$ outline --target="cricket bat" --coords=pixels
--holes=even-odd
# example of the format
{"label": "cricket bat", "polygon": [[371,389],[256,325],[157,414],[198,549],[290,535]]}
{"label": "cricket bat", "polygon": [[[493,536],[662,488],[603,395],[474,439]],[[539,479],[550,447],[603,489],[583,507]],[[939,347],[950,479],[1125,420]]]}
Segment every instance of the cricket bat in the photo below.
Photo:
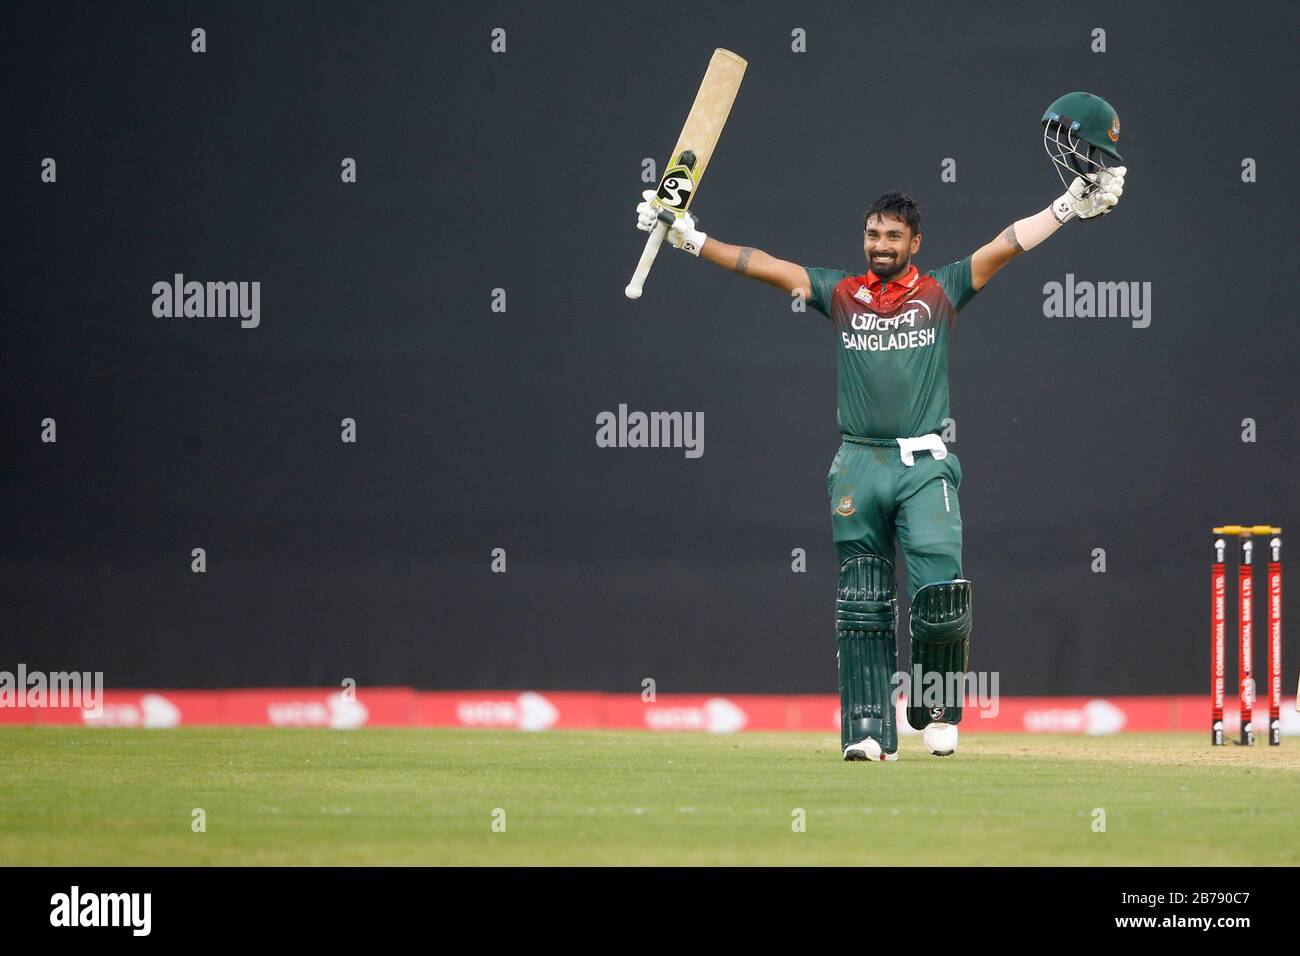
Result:
{"label": "cricket bat", "polygon": [[747,61],[729,50],[715,49],[692,107],[657,188],[654,203],[660,207],[659,221],[649,236],[632,278],[624,291],[628,298],[637,299],[641,296],[644,283],[668,229],[680,213],[687,212],[731,110],[747,66]]}

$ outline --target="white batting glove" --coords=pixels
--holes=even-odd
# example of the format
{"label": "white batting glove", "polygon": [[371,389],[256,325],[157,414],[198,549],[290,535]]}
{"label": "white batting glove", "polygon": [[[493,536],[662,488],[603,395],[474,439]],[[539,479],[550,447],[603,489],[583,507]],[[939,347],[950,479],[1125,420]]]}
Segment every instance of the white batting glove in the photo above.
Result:
{"label": "white batting glove", "polygon": [[[1121,166],[1108,170],[1102,170],[1084,177],[1076,177],[1066,193],[1053,202],[1051,207],[1056,218],[1063,224],[1073,218],[1090,219],[1104,215],[1115,207],[1122,195],[1125,183],[1126,167]],[[1095,189],[1085,195],[1085,191],[1093,183],[1097,184]]]}
{"label": "white batting glove", "polygon": [[665,238],[674,248],[678,248],[698,257],[707,235],[695,228],[695,219],[688,213],[683,213],[668,230]]}
{"label": "white batting glove", "polygon": [[[664,237],[675,248],[682,249],[697,257],[707,235],[695,228],[695,219],[688,212],[679,216]],[[659,222],[658,215],[662,208],[654,203],[655,191],[647,190],[643,192],[643,202],[637,206],[638,219],[637,228],[642,231],[651,232]]]}
{"label": "white batting glove", "polygon": [[647,190],[643,192],[643,202],[637,206],[638,221],[637,228],[642,231],[651,232],[655,226],[659,209],[653,202],[655,195],[655,190]]}

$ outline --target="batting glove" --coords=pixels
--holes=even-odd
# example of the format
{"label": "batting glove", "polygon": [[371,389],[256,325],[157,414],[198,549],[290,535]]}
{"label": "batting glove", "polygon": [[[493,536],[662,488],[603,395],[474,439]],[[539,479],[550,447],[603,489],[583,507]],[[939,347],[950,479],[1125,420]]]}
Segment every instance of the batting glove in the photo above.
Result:
{"label": "batting glove", "polygon": [[[1058,198],[1051,207],[1056,218],[1063,224],[1076,216],[1081,219],[1094,219],[1111,211],[1122,196],[1127,168],[1120,166],[1112,169],[1092,173],[1086,177],[1076,177],[1065,194]],[[1091,192],[1085,192],[1092,184],[1096,184]]]}
{"label": "batting glove", "polygon": [[696,220],[688,213],[683,213],[668,230],[665,238],[674,247],[685,251],[698,257],[707,235],[695,228]]}
{"label": "batting glove", "polygon": [[643,202],[637,206],[638,221],[637,228],[642,231],[652,232],[656,224],[659,208],[653,201],[655,194],[655,190],[647,190],[643,192]]}
{"label": "batting glove", "polygon": [[[696,228],[696,220],[688,213],[679,215],[664,237],[675,248],[682,249],[697,257],[707,235]],[[643,194],[643,202],[637,206],[638,219],[637,228],[646,232],[651,232],[659,222],[658,216],[662,208],[653,202],[655,195],[654,190],[646,190]]]}

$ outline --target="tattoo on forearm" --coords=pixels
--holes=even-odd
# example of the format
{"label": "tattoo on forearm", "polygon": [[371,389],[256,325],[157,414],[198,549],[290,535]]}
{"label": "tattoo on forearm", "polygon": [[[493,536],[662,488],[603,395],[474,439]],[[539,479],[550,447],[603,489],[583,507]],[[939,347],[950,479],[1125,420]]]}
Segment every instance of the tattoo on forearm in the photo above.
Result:
{"label": "tattoo on forearm", "polygon": [[1014,224],[1007,227],[1002,237],[1017,251],[1024,251],[1016,236]]}
{"label": "tattoo on forearm", "polygon": [[740,250],[736,264],[733,269],[734,272],[743,274],[747,273],[750,258],[755,250],[751,247],[745,247]]}

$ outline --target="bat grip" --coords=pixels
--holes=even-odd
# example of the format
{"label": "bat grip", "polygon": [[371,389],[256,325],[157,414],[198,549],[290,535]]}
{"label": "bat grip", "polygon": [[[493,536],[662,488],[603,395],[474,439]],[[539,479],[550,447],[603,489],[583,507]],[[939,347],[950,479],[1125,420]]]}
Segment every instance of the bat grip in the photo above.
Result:
{"label": "bat grip", "polygon": [[625,295],[631,299],[637,299],[641,296],[645,280],[656,257],[668,229],[668,224],[661,219],[648,237],[644,248],[631,280],[625,289]]}

